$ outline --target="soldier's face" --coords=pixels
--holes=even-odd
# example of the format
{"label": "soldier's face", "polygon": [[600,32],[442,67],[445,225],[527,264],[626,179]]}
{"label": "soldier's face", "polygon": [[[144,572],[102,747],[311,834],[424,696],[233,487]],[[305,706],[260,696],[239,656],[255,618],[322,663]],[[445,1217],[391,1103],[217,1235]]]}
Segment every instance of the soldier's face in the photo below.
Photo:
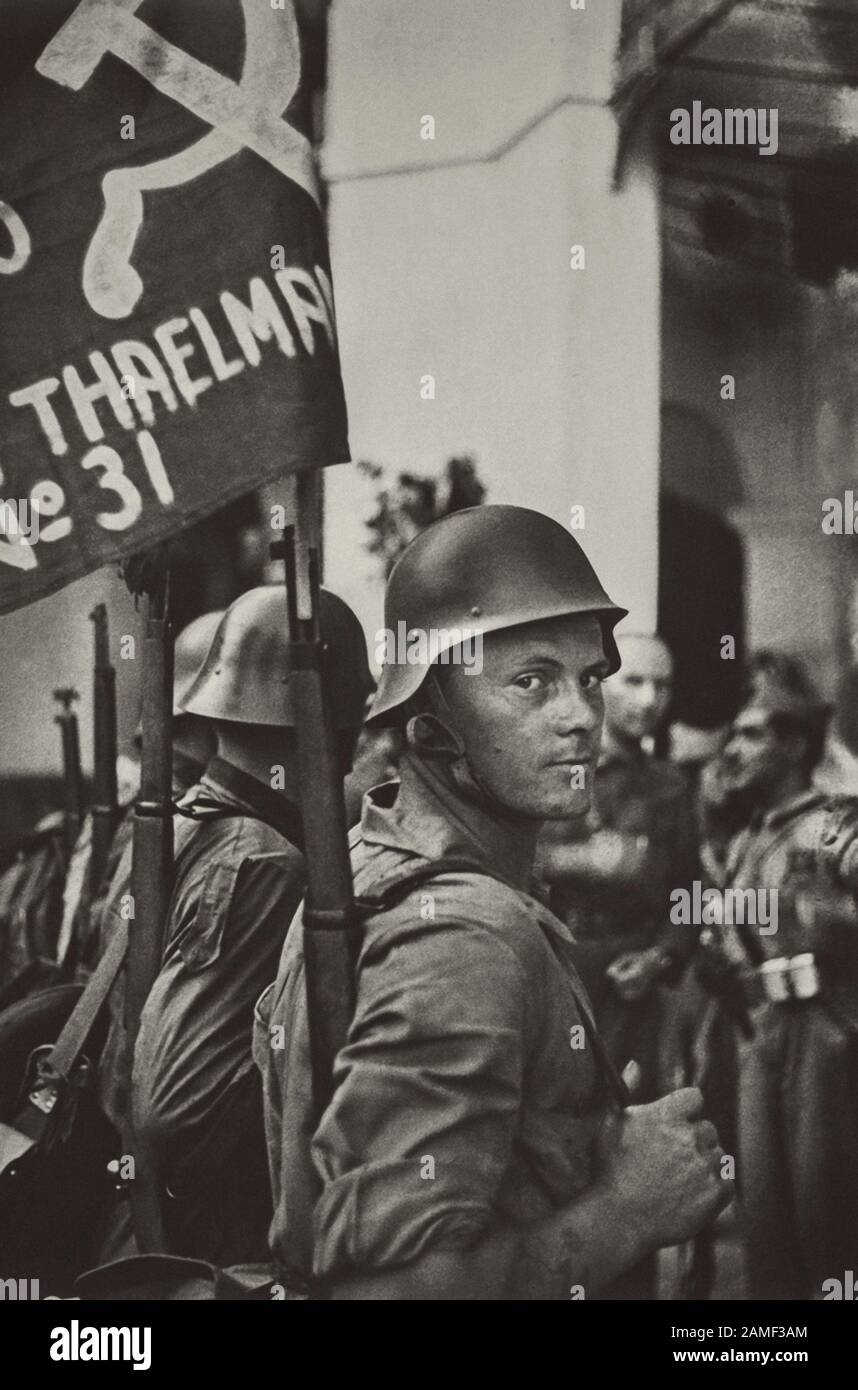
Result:
{"label": "soldier's face", "polygon": [[612,676],[605,686],[605,717],[608,728],[627,738],[640,740],[656,732],[667,711],[673,689],[673,663],[669,652],[659,638],[630,635],[617,638],[622,662],[622,669]]}
{"label": "soldier's face", "polygon": [[464,741],[470,765],[482,784],[503,806],[526,817],[542,820],[583,814],[588,810],[603,718],[602,682],[608,670],[598,619],[589,615],[548,620],[484,636],[482,670],[478,673],[454,666],[440,668],[442,685],[457,730]]}
{"label": "soldier's face", "polygon": [[740,712],[733,724],[730,736],[721,756],[721,765],[724,785],[731,790],[764,792],[782,777],[788,762],[788,751],[773,729],[767,711],[750,708]]}

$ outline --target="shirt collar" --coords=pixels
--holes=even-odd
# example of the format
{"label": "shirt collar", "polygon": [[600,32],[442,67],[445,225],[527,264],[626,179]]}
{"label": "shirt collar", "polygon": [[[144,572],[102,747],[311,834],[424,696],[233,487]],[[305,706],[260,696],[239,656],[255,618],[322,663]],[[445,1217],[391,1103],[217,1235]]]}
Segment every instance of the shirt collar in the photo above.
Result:
{"label": "shirt collar", "polygon": [[760,818],[759,824],[766,827],[775,828],[816,805],[821,805],[828,799],[825,793],[814,787],[808,787],[764,813]]}
{"label": "shirt collar", "polygon": [[275,829],[294,845],[303,849],[303,837],[299,810],[293,803],[248,773],[216,755],[210,760],[199,786],[213,794],[218,801],[226,801],[246,810]]}
{"label": "shirt collar", "polygon": [[517,876],[509,868],[518,858],[516,841],[521,832],[516,825],[492,816],[488,810],[467,801],[456,788],[430,761],[406,752],[400,763],[400,780],[379,785],[365,794],[359,835],[366,842],[415,853],[429,860],[464,857],[484,866],[489,874],[529,897],[541,925],[569,944],[575,941],[572,933],[542,901],[540,887],[533,873]]}

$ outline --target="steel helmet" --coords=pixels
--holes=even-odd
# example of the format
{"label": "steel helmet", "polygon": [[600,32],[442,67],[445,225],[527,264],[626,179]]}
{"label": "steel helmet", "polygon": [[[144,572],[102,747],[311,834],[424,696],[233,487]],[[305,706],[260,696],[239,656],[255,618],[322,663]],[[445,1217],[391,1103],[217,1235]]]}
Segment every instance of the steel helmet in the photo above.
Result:
{"label": "steel helmet", "polygon": [[[611,673],[619,669],[620,661],[612,629],[628,611],[610,601],[580,545],[561,524],[540,512],[509,505],[488,505],[460,510],[433,524],[412,541],[395,566],[388,581],[385,602],[385,628],[397,634],[399,626],[433,635],[433,651],[436,655],[461,641],[459,634],[483,634],[553,617],[592,613],[599,618]],[[422,685],[431,664],[429,659],[419,664],[385,663],[369,719],[389,723],[388,715],[411,698]]]}
{"label": "steel helmet", "polygon": [[[181,703],[181,711],[210,719],[273,726],[294,726],[294,715],[289,694],[289,665],[287,599],[284,585],[271,585],[253,589],[236,599],[223,615],[202,665]],[[320,597],[320,626],[333,679],[329,683],[334,726],[341,729],[358,729],[363,723],[367,698],[373,688],[363,631],[356,616],[344,601],[323,588]]]}
{"label": "steel helmet", "polygon": [[212,611],[193,620],[176,637],[174,648],[173,716],[182,714],[182,702],[205,658],[223,614],[223,611]]}

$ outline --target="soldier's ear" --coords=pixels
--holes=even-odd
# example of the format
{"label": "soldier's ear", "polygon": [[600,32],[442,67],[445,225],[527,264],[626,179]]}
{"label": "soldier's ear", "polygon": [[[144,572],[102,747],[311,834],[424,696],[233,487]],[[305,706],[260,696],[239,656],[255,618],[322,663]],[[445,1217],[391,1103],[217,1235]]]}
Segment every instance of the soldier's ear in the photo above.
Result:
{"label": "soldier's ear", "polygon": [[464,743],[457,732],[436,715],[426,712],[421,712],[411,717],[406,728],[406,738],[407,746],[424,755],[435,755],[457,760],[464,756],[466,750]]}

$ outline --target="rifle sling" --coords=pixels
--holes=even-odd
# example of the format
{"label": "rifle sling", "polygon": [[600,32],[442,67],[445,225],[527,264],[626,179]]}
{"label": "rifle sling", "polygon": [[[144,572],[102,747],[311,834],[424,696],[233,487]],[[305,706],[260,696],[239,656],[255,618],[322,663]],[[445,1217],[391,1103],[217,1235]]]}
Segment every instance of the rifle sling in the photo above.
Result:
{"label": "rifle sling", "polygon": [[[125,961],[130,939],[129,922],[121,921],[46,1059],[42,1065],[42,1072],[47,1081],[52,1077],[69,1084],[88,1037]],[[39,1107],[27,1096],[12,1125],[0,1124],[0,1173],[4,1172],[41,1140],[48,1126],[50,1112]],[[205,807],[205,819],[232,817],[242,815],[264,820],[249,809],[208,801]],[[149,1202],[156,1215],[158,1205],[155,1193],[141,1192],[139,1200]],[[173,808],[196,819],[203,819],[182,806]]]}
{"label": "rifle sling", "polygon": [[124,962],[129,940],[129,923],[122,921],[116,928],[106,949],[87,983],[81,996],[64,1026],[47,1059],[47,1064],[56,1075],[68,1081],[98,1015]]}
{"label": "rifle sling", "polygon": [[[68,1085],[90,1032],[123,963],[129,939],[128,924],[121,922],[108,947],[90,978],[41,1069],[46,1085],[53,1080]],[[32,1087],[11,1125],[0,1124],[0,1173],[12,1168],[16,1161],[42,1140],[50,1123],[51,1109],[44,1109],[31,1098],[37,1093]]]}
{"label": "rifle sling", "polygon": [[[46,1065],[58,1076],[68,1081],[86,1042],[87,1038],[124,962],[130,938],[129,922],[120,922],[46,1060]],[[252,811],[208,800],[205,804],[206,819],[246,815],[260,820]],[[186,808],[175,807],[183,814],[190,814]]]}

